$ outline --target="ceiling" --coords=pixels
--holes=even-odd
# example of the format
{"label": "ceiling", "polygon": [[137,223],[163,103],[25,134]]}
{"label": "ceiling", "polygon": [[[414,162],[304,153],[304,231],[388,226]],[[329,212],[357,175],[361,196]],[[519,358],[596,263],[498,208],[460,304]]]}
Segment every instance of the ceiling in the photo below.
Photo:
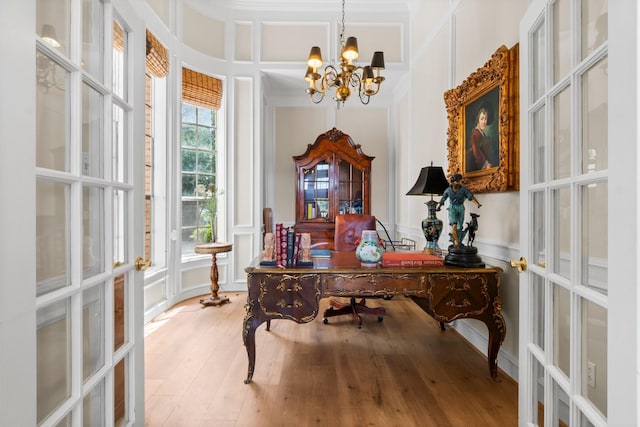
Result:
{"label": "ceiling", "polygon": [[[220,8],[233,10],[266,11],[289,11],[322,12],[340,11],[342,7],[342,0],[336,0],[225,0],[183,0],[190,6],[211,16],[215,16]],[[431,1],[429,0],[345,0],[345,12],[361,12],[386,13],[392,11],[396,12],[409,10],[409,8],[424,1]]]}
{"label": "ceiling", "polygon": [[[292,15],[299,14],[300,18],[293,18],[300,22],[327,21],[327,14],[336,14],[335,19],[340,19],[342,0],[184,0],[190,7],[207,16],[218,19],[223,16],[246,19],[250,17],[258,21],[262,19],[273,20],[277,19],[290,20]],[[277,96],[282,97],[308,97],[305,91],[309,84],[303,79],[306,68],[306,57],[300,59],[300,64],[264,64],[261,68],[263,94],[267,97]],[[345,0],[345,14],[348,19],[355,14],[359,19],[366,15],[365,20],[385,22],[391,14],[409,17],[409,11],[420,2],[433,0]],[[408,65],[395,63],[391,64],[387,63],[383,75],[385,79],[379,97],[391,96],[393,89],[401,80],[401,76],[407,72]],[[333,96],[327,93],[327,97]]]}

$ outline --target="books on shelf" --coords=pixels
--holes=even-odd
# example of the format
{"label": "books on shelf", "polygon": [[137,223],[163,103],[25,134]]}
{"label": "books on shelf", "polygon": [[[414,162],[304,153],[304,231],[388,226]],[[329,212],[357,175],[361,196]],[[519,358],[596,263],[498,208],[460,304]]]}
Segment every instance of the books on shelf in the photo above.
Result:
{"label": "books on shelf", "polygon": [[444,266],[444,259],[439,256],[420,251],[390,251],[388,252],[383,252],[382,259],[382,267],[393,267],[414,268],[437,267]]}

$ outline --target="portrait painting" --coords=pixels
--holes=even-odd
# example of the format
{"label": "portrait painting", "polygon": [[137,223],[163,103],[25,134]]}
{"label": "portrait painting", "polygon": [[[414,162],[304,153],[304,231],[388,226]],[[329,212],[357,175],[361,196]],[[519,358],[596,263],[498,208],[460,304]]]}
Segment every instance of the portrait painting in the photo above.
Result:
{"label": "portrait painting", "polygon": [[487,93],[482,95],[476,100],[468,104],[465,108],[465,137],[464,170],[465,174],[469,173],[498,167],[499,163],[499,144],[500,144],[497,120],[496,119],[499,115],[499,88],[497,85]]}
{"label": "portrait painting", "polygon": [[465,186],[473,193],[481,193],[519,190],[519,119],[518,44],[511,48],[501,46],[484,65],[471,74],[457,87],[445,92],[444,98],[449,124],[447,132],[448,164],[448,176],[458,173],[462,175]]}

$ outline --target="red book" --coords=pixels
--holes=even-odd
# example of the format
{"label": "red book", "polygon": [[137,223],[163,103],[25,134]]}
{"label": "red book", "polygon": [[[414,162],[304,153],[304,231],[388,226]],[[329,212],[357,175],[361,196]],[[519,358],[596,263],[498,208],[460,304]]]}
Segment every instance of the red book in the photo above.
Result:
{"label": "red book", "polygon": [[440,267],[444,265],[444,259],[439,256],[420,251],[393,251],[389,252],[383,252],[382,259],[382,266],[385,267],[421,268],[428,267]]}
{"label": "red book", "polygon": [[288,227],[283,226],[281,230],[280,239],[280,246],[281,250],[280,255],[280,259],[278,263],[276,263],[280,266],[286,267],[287,265],[287,241]]}
{"label": "red book", "polygon": [[277,265],[281,265],[281,257],[282,253],[281,238],[283,230],[283,226],[281,223],[277,223],[275,227],[275,249],[276,255],[275,259]]}

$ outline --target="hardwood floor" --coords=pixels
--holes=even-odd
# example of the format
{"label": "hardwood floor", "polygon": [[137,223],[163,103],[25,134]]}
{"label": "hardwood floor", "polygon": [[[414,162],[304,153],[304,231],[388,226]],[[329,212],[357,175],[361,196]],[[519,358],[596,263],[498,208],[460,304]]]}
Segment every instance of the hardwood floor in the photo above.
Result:
{"label": "hardwood floor", "polygon": [[384,305],[388,314],[380,324],[375,316],[365,316],[361,330],[352,324],[349,316],[331,318],[328,326],[322,323],[321,314],[329,300],[322,300],[320,315],[311,323],[299,325],[287,320],[273,321],[269,333],[263,324],[256,332],[257,357],[253,384],[244,384],[247,372],[247,357],[241,333],[246,293],[224,293],[232,302],[223,306],[201,308],[198,297],[182,302],[145,327],[145,425],[150,426],[348,426],[517,426],[517,384],[500,371],[497,380],[491,379],[486,359],[452,330],[440,331],[437,323],[409,299],[398,295],[389,301],[368,299],[368,305]]}

